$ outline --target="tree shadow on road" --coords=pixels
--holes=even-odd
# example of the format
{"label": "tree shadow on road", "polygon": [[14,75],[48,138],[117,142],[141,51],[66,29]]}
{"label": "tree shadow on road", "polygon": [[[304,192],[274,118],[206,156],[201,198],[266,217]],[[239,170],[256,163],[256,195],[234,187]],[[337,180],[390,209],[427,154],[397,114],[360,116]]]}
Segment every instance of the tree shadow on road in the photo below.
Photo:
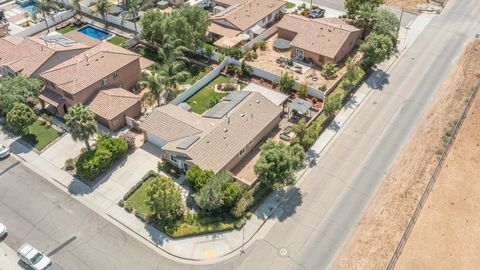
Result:
{"label": "tree shadow on road", "polygon": [[385,86],[389,84],[389,74],[384,71],[380,69],[378,69],[373,72],[365,82],[367,86],[375,90],[383,90]]}
{"label": "tree shadow on road", "polygon": [[267,217],[277,219],[280,221],[284,221],[291,216],[296,213],[296,208],[303,203],[303,197],[299,188],[294,186],[293,186],[285,190],[279,190],[275,191],[271,194],[272,198],[264,203],[267,205],[264,205],[258,209],[255,213],[258,218],[263,219]]}

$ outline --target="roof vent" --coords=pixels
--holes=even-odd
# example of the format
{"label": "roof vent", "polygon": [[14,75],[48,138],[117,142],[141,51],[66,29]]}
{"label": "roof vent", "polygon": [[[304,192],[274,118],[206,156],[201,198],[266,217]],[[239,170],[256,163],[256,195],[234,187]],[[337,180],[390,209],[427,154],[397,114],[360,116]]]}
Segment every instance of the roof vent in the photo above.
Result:
{"label": "roof vent", "polygon": [[222,130],[226,133],[227,131],[228,133],[228,129],[226,128]]}
{"label": "roof vent", "polygon": [[258,100],[254,101],[258,104],[260,104],[260,100]]}
{"label": "roof vent", "polygon": [[242,118],[246,115],[243,113],[240,114]]}

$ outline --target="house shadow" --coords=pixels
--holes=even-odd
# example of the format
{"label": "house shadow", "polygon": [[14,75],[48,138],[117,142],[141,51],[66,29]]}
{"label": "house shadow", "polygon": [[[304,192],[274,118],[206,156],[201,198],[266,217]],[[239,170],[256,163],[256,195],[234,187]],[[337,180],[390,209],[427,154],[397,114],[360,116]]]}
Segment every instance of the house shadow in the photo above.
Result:
{"label": "house shadow", "polygon": [[317,152],[311,149],[310,149],[304,154],[306,154],[305,163],[307,167],[311,168],[315,166],[316,164],[316,160],[318,159],[319,155]]}
{"label": "house shadow", "polygon": [[358,107],[359,102],[358,101],[356,96],[354,95],[355,96],[351,96],[346,102],[344,107],[348,109],[353,109],[357,107]]}
{"label": "house shadow", "polygon": [[280,204],[275,208],[273,205],[265,207],[261,207],[256,210],[255,214],[258,218],[263,219],[268,217],[277,219],[281,222],[292,216],[292,215],[296,213],[296,208],[303,203],[303,198],[300,189],[297,187],[293,186],[285,190],[279,190],[274,192],[269,195],[272,196],[274,201]]}
{"label": "house shadow", "polygon": [[337,132],[339,131],[340,127],[340,126],[336,120],[332,120],[328,126],[327,129],[330,130]]}

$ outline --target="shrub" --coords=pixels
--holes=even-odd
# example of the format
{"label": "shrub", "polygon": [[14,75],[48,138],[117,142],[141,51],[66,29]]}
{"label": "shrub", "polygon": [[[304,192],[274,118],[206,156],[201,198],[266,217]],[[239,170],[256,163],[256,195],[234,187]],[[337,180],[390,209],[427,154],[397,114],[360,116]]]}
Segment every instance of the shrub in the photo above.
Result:
{"label": "shrub", "polygon": [[76,163],[77,175],[86,180],[92,180],[104,172],[117,160],[127,153],[128,146],[125,140],[117,138],[109,137],[104,139],[100,140],[95,150],[90,150],[82,151]]}
{"label": "shrub", "polygon": [[119,201],[118,204],[119,206],[123,208],[125,206],[125,202],[123,199]]}
{"label": "shrub", "polygon": [[164,162],[159,162],[157,167],[159,171],[161,171],[167,174],[175,176],[179,176],[181,172],[180,173],[180,169],[174,166],[167,161],[162,161]]}
{"label": "shrub", "polygon": [[325,92],[327,90],[327,86],[326,85],[322,85],[318,87],[318,90]]}
{"label": "shrub", "polygon": [[235,74],[237,70],[237,66],[233,64],[228,64],[226,67],[226,73],[230,75],[234,75]]}
{"label": "shrub", "polygon": [[245,55],[245,60],[248,61],[252,61],[258,58],[258,54],[253,50],[246,52]]}
{"label": "shrub", "polygon": [[126,141],[127,145],[128,145],[128,149],[134,149],[135,147],[135,137],[132,132],[127,132],[119,135],[119,139],[120,138]]}
{"label": "shrub", "polygon": [[254,200],[253,195],[251,191],[250,191],[242,194],[242,195],[235,206],[232,210],[231,213],[234,217],[238,218],[242,217],[251,205],[253,204]]}
{"label": "shrub", "polygon": [[267,45],[266,41],[260,41],[255,44],[259,44],[259,47],[261,51],[266,51],[267,47]]}
{"label": "shrub", "polygon": [[200,190],[214,174],[212,171],[208,170],[204,170],[199,167],[199,166],[195,165],[191,167],[187,170],[186,176],[186,180],[189,184],[190,186],[193,190],[195,192]]}
{"label": "shrub", "polygon": [[120,138],[109,137],[100,141],[99,142],[97,148],[103,148],[107,150],[111,153],[113,161],[117,160],[122,156],[127,153],[128,149],[128,145],[126,141],[125,140]]}
{"label": "shrub", "polygon": [[242,218],[242,219],[237,220],[234,224],[234,228],[238,230],[239,230],[246,224],[246,220]]}
{"label": "shrub", "polygon": [[68,170],[74,170],[75,168],[75,163],[76,163],[75,159],[69,158],[71,159],[67,159],[65,162],[65,169]]}

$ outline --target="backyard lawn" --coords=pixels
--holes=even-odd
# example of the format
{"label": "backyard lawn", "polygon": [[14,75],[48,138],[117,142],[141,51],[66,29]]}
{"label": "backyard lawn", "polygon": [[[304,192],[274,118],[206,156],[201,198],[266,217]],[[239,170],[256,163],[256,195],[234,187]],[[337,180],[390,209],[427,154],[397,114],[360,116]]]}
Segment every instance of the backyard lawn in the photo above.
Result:
{"label": "backyard lawn", "polygon": [[77,29],[77,27],[71,24],[67,25],[67,26],[60,29],[56,30],[56,32],[63,34],[70,32]]}
{"label": "backyard lawn", "polygon": [[108,42],[115,45],[122,46],[125,42],[126,44],[127,39],[124,37],[116,35],[117,36],[111,37],[113,38],[108,39]]}
{"label": "backyard lawn", "polygon": [[[216,84],[231,82],[231,78],[229,78],[223,75],[220,75],[186,101],[191,107],[193,112],[198,114],[202,114],[206,111],[212,107],[212,100],[216,99],[220,99],[226,96],[228,93],[221,93],[215,92],[214,88]],[[244,88],[246,86],[243,84],[241,84],[241,88]]]}
{"label": "backyard lawn", "polygon": [[46,125],[42,125],[39,121],[37,121],[29,127],[29,134],[24,135],[21,139],[34,147],[38,150],[42,150],[44,148],[53,141],[60,136],[60,132],[59,132],[53,128]]}
{"label": "backyard lawn", "polygon": [[285,6],[286,9],[290,9],[295,7],[296,5],[295,4],[291,2],[287,2],[287,4]]}

